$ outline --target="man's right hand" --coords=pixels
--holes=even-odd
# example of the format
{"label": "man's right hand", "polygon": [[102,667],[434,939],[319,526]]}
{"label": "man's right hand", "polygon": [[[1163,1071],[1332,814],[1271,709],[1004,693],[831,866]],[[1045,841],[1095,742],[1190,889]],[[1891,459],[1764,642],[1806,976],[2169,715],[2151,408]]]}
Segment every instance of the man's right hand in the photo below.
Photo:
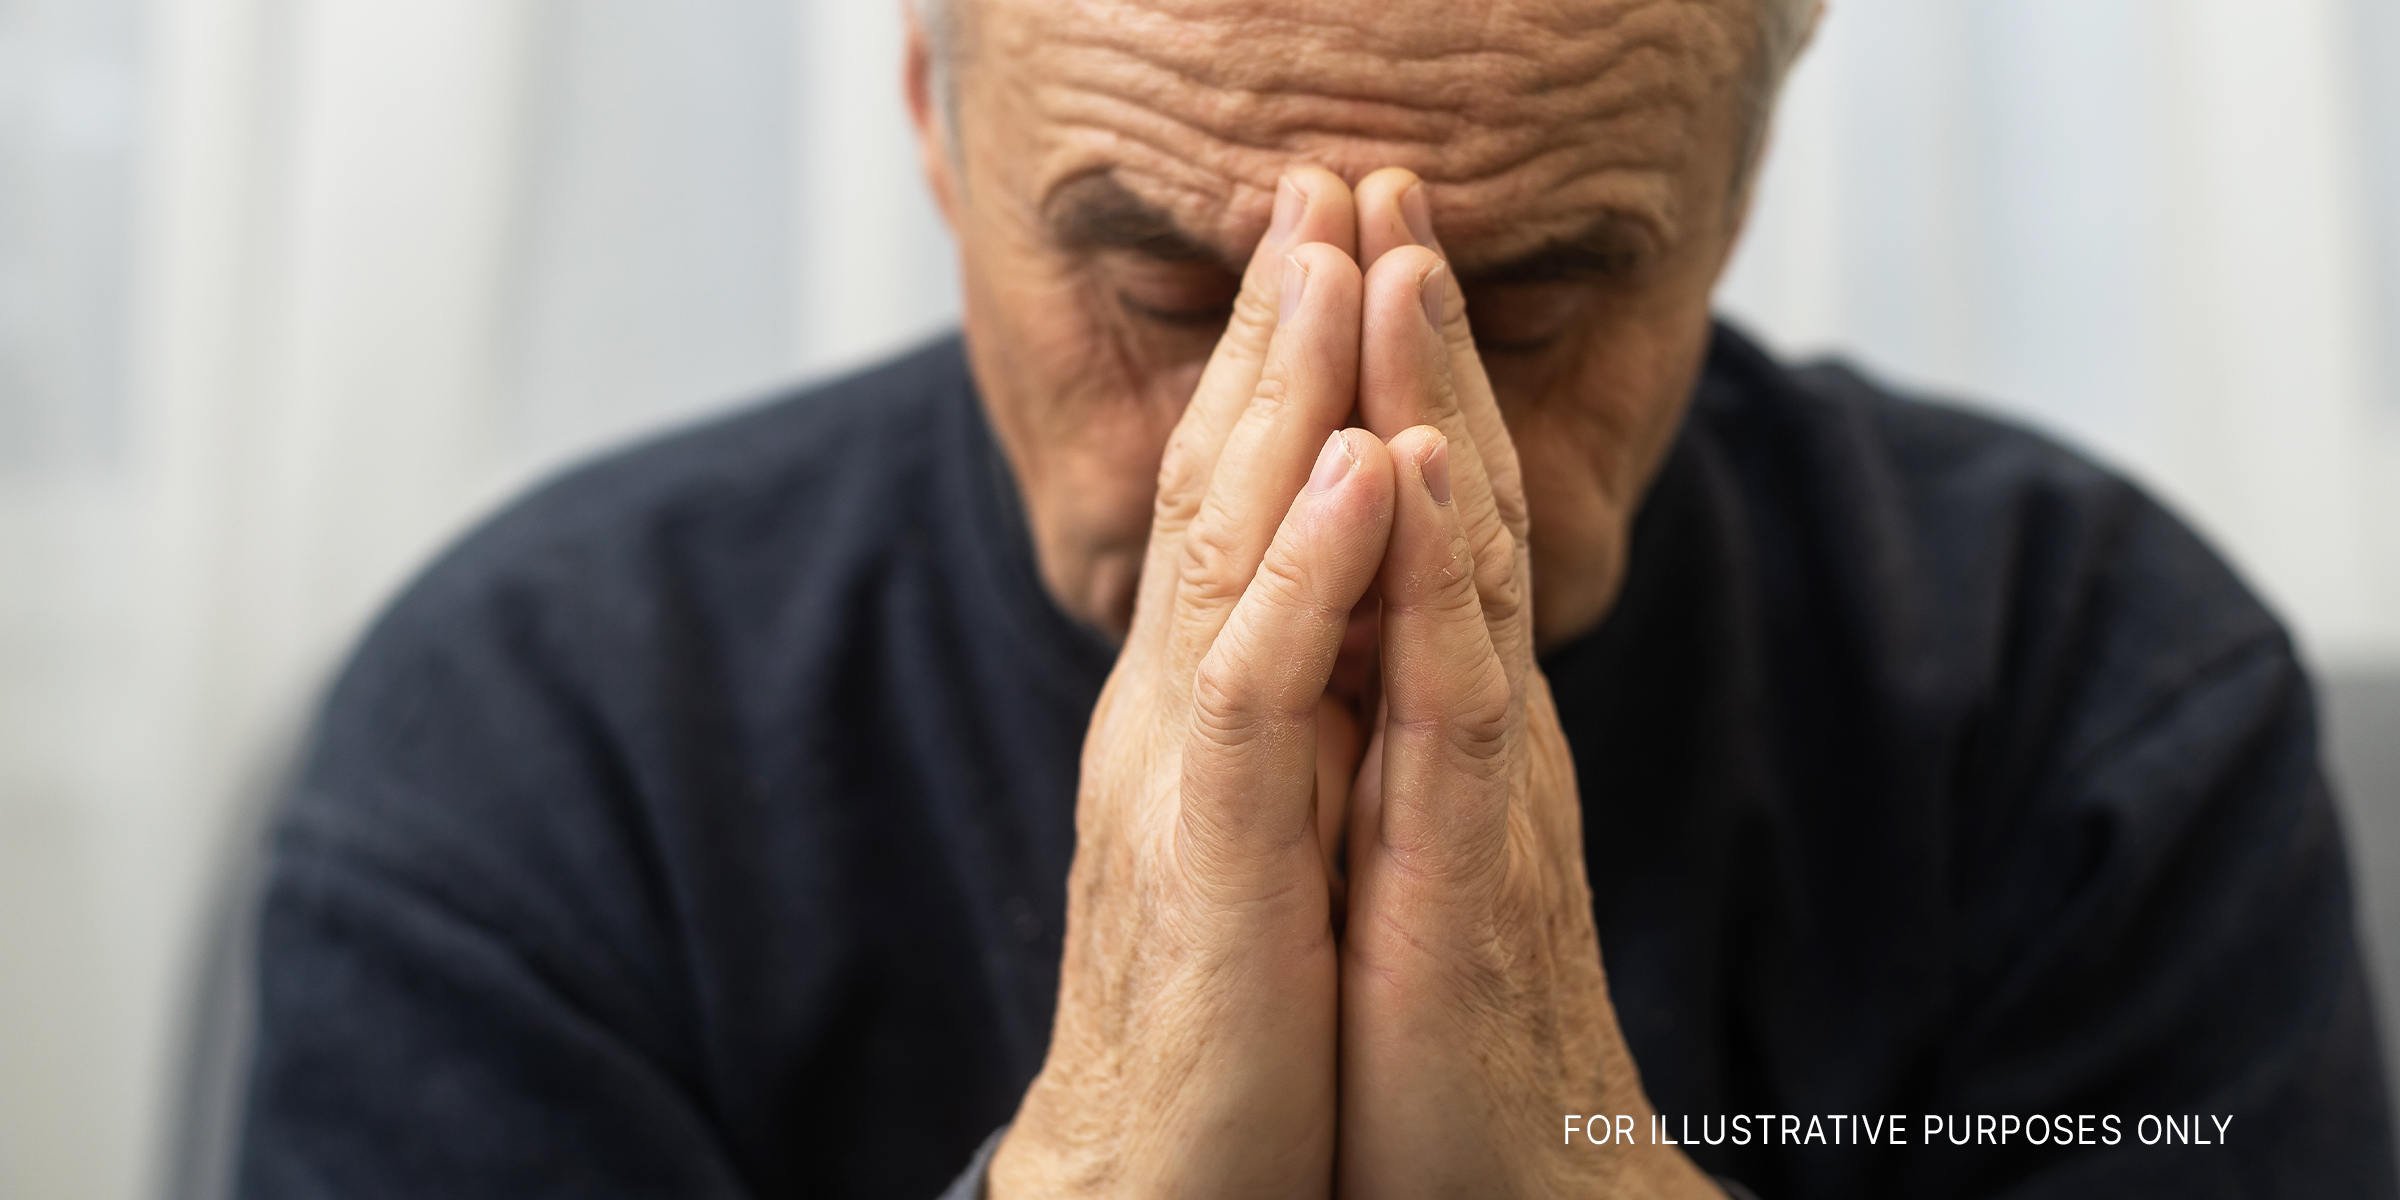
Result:
{"label": "man's right hand", "polygon": [[1348,779],[1319,779],[1318,714],[1351,613],[1382,568],[1393,507],[1392,461],[1373,434],[1345,429],[1357,392],[1361,290],[1351,189],[1329,171],[1298,169],[1279,186],[1273,225],[1249,265],[1233,319],[1165,453],[1151,539],[1129,639],[1093,716],[1082,768],[1060,995],[1049,1054],[992,1164],[988,1194],[998,1200],[1090,1194],[1323,1198],[1331,1188],[1335,1146],[1338,958],[1332,917],[1333,857]]}

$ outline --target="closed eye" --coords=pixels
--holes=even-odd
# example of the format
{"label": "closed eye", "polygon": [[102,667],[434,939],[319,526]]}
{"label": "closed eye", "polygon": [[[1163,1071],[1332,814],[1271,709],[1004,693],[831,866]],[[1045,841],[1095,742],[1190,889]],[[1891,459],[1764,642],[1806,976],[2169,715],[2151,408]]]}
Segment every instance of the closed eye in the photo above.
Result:
{"label": "closed eye", "polygon": [[1576,325],[1592,291],[1590,284],[1561,283],[1477,284],[1467,286],[1467,310],[1479,352],[1488,355],[1530,355],[1546,351]]}
{"label": "closed eye", "polygon": [[1219,329],[1229,321],[1241,282],[1238,276],[1212,263],[1166,262],[1134,255],[1112,255],[1105,269],[1114,283],[1118,303],[1129,315],[1171,328],[1194,330]]}

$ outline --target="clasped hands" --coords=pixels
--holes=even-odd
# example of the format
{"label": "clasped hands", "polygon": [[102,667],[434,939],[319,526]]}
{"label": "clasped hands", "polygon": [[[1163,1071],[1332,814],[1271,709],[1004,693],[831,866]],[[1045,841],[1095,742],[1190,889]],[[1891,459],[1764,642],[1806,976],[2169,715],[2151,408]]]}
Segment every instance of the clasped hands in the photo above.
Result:
{"label": "clasped hands", "polygon": [[1534,656],[1526,507],[1516,459],[1415,176],[1389,168],[1350,186],[1327,171],[1302,167],[1285,176],[1225,334],[1167,448],[1131,631],[1093,717],[1084,751],[1057,1018],[1047,1059],[993,1162],[988,1193],[996,1199],[1090,1195],[1141,1197],[1716,1196],[1714,1186],[1671,1146],[1562,1144],[1562,1115],[1650,1113],[1607,996],[1584,870],[1576,785],[1567,745]]}

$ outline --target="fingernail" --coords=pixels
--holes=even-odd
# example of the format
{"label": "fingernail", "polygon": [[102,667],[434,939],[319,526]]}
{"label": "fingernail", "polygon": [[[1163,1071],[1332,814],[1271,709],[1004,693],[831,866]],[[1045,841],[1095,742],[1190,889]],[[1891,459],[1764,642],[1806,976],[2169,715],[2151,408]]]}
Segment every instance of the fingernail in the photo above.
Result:
{"label": "fingernail", "polygon": [[1298,308],[1305,291],[1309,271],[1295,256],[1287,255],[1281,288],[1279,324],[1288,323]]}
{"label": "fingernail", "polygon": [[1443,331],[1444,297],[1447,289],[1444,281],[1445,265],[1437,263],[1420,281],[1420,295],[1423,311],[1430,325],[1437,334]]}
{"label": "fingernail", "polygon": [[1328,439],[1321,451],[1306,487],[1307,493],[1314,495],[1329,491],[1348,475],[1356,461],[1345,430],[1337,430]]}
{"label": "fingernail", "polygon": [[1423,183],[1411,186],[1401,197],[1399,206],[1405,224],[1415,242],[1420,245],[1438,250],[1430,217],[1430,206]]}
{"label": "fingernail", "polygon": [[1295,235],[1306,208],[1306,197],[1286,176],[1278,182],[1269,237],[1270,243],[1279,246],[1285,244]]}
{"label": "fingernail", "polygon": [[1419,462],[1420,473],[1429,494],[1437,505],[1448,505],[1451,501],[1451,485],[1446,438],[1438,440],[1435,445]]}

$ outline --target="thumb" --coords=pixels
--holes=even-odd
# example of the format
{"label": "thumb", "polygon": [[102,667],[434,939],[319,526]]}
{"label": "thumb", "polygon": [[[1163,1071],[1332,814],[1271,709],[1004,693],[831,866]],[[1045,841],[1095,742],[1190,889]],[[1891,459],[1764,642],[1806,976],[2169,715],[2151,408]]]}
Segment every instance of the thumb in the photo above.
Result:
{"label": "thumb", "polygon": [[1233,887],[1232,899],[1250,899],[1288,889],[1296,863],[1316,871],[1317,722],[1320,705],[1353,610],[1382,567],[1391,519],[1392,466],[1381,442],[1361,429],[1336,430],[1324,445],[1308,487],[1293,502],[1260,565],[1195,672],[1190,723],[1184,749],[1177,850],[1195,875]]}
{"label": "thumb", "polygon": [[1250,259],[1230,320],[1162,457],[1148,554],[1137,603],[1136,638],[1145,624],[1143,614],[1164,615],[1174,571],[1160,566],[1160,554],[1174,550],[1200,508],[1229,434],[1256,392],[1279,321],[1287,255],[1304,244],[1327,243],[1348,252],[1355,246],[1355,218],[1351,190],[1341,178],[1319,167],[1296,167],[1278,181],[1271,225]]}

